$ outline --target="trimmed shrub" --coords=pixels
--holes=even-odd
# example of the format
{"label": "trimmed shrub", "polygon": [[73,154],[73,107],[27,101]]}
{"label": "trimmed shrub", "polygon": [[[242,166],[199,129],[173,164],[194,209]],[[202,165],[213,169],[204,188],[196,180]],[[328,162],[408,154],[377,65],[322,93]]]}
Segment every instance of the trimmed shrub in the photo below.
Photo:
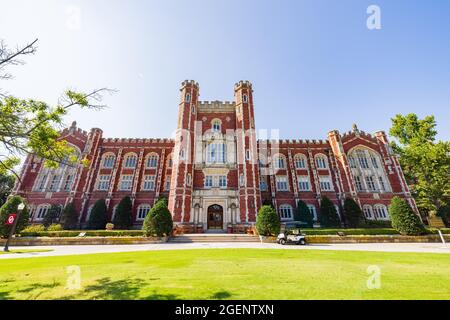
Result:
{"label": "trimmed shrub", "polygon": [[294,213],[294,217],[295,221],[303,222],[306,223],[306,228],[312,228],[314,223],[314,219],[313,215],[305,202],[300,200],[298,203],[297,209]]}
{"label": "trimmed shrub", "polygon": [[23,229],[20,234],[23,236],[23,234],[34,233],[46,232],[45,231],[45,226],[41,224],[33,224],[35,225],[31,225]]}
{"label": "trimmed shrub", "polygon": [[[6,225],[7,220],[9,215],[18,212],[18,207],[24,200],[19,196],[13,196],[8,199],[3,205],[0,209],[0,237],[6,238],[8,237],[12,227],[12,225]],[[15,233],[18,234],[29,224],[29,212],[27,206],[25,206],[17,222]]]}
{"label": "trimmed shrub", "polygon": [[278,235],[280,231],[280,221],[277,213],[273,207],[268,205],[262,206],[257,215],[256,228],[259,234],[260,235],[265,236]]}
{"label": "trimmed shrub", "polygon": [[63,229],[62,225],[60,224],[54,224],[50,225],[47,229],[47,231],[62,231]]}
{"label": "trimmed shrub", "polygon": [[50,209],[48,211],[45,215],[42,221],[42,224],[47,228],[51,225],[55,223],[59,222],[59,220],[61,212],[61,206],[57,205],[51,205]]}
{"label": "trimmed shrub", "polygon": [[344,207],[343,214],[345,218],[347,226],[350,228],[356,228],[362,225],[365,221],[363,213],[361,209],[357,203],[351,198],[346,198],[344,202]]}
{"label": "trimmed shrub", "polygon": [[319,219],[321,226],[322,227],[331,228],[336,227],[340,227],[340,220],[334,204],[333,203],[328,197],[323,197],[321,201],[320,208],[320,215]]}
{"label": "trimmed shrub", "polygon": [[87,230],[73,230],[51,231],[46,231],[41,224],[40,230],[32,231],[34,230],[30,227],[25,230],[21,231],[21,236],[26,237],[77,237],[81,233],[85,233],[85,237],[141,237],[144,235],[142,230]]}
{"label": "trimmed shrub", "polygon": [[129,229],[131,228],[133,224],[132,215],[132,202],[130,198],[131,197],[125,196],[119,203],[116,210],[113,222],[114,226],[118,229]]}
{"label": "trimmed shrub", "polygon": [[88,223],[88,228],[93,230],[100,229],[105,229],[105,228],[107,221],[107,209],[106,204],[104,199],[99,199],[94,205],[91,211],[91,212]]}
{"label": "trimmed shrub", "polygon": [[156,203],[151,209],[144,221],[142,229],[145,236],[159,236],[157,237],[167,236],[171,234],[173,229],[173,223],[172,216],[167,206],[167,200],[164,198],[162,198],[156,202]]}
{"label": "trimmed shrub", "polygon": [[360,224],[360,228],[392,228],[392,224],[391,221],[372,220],[366,220],[366,221]]}
{"label": "trimmed shrub", "polygon": [[77,228],[78,224],[78,214],[73,203],[69,203],[64,209],[62,214],[61,221],[64,230],[73,230]]}
{"label": "trimmed shrub", "polygon": [[398,197],[394,197],[391,202],[389,209],[390,217],[391,215],[392,226],[403,235],[418,235],[422,234],[426,231],[424,226],[417,215],[413,211],[406,201]]}

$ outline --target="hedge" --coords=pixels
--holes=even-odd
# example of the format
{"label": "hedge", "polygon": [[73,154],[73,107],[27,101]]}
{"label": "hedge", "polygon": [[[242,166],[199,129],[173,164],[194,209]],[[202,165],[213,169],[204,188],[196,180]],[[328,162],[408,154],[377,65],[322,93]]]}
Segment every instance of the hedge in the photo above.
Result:
{"label": "hedge", "polygon": [[81,233],[85,233],[85,236],[90,237],[109,237],[132,236],[143,236],[143,230],[64,230],[62,231],[50,231],[28,232],[22,232],[19,234],[23,237],[77,237]]}

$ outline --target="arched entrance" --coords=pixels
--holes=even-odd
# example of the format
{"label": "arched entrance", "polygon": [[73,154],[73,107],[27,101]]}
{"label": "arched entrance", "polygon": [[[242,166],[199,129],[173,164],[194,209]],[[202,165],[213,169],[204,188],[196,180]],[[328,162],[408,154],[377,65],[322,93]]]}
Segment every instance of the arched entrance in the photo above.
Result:
{"label": "arched entrance", "polygon": [[208,229],[213,229],[217,230],[218,229],[222,230],[223,228],[223,207],[219,205],[213,205],[209,207],[207,212],[208,216]]}

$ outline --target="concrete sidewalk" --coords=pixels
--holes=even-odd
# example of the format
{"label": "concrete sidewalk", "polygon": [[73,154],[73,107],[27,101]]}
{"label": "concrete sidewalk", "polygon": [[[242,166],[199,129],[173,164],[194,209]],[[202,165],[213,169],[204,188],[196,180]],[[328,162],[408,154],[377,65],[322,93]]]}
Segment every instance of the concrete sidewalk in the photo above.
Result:
{"label": "concrete sidewalk", "polygon": [[385,243],[381,244],[377,243],[361,244],[316,244],[304,246],[289,245],[285,246],[269,243],[161,243],[159,244],[129,245],[84,245],[62,246],[11,247],[11,250],[32,250],[34,249],[53,250],[48,252],[37,252],[10,254],[1,254],[0,259],[28,258],[88,254],[144,251],[165,250],[209,249],[227,249],[242,248],[265,249],[292,250],[324,250],[363,251],[386,252],[404,252],[431,253],[450,254],[450,246],[445,247],[442,243]]}

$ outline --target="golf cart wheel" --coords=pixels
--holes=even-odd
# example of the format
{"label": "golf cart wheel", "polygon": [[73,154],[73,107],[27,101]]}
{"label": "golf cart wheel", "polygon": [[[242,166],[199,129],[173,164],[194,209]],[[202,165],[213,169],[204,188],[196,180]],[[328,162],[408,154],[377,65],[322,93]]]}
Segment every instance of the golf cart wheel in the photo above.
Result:
{"label": "golf cart wheel", "polygon": [[300,245],[306,245],[306,241],[304,240],[300,240]]}
{"label": "golf cart wheel", "polygon": [[285,245],[286,244],[286,240],[285,239],[281,239],[280,242],[281,245]]}

